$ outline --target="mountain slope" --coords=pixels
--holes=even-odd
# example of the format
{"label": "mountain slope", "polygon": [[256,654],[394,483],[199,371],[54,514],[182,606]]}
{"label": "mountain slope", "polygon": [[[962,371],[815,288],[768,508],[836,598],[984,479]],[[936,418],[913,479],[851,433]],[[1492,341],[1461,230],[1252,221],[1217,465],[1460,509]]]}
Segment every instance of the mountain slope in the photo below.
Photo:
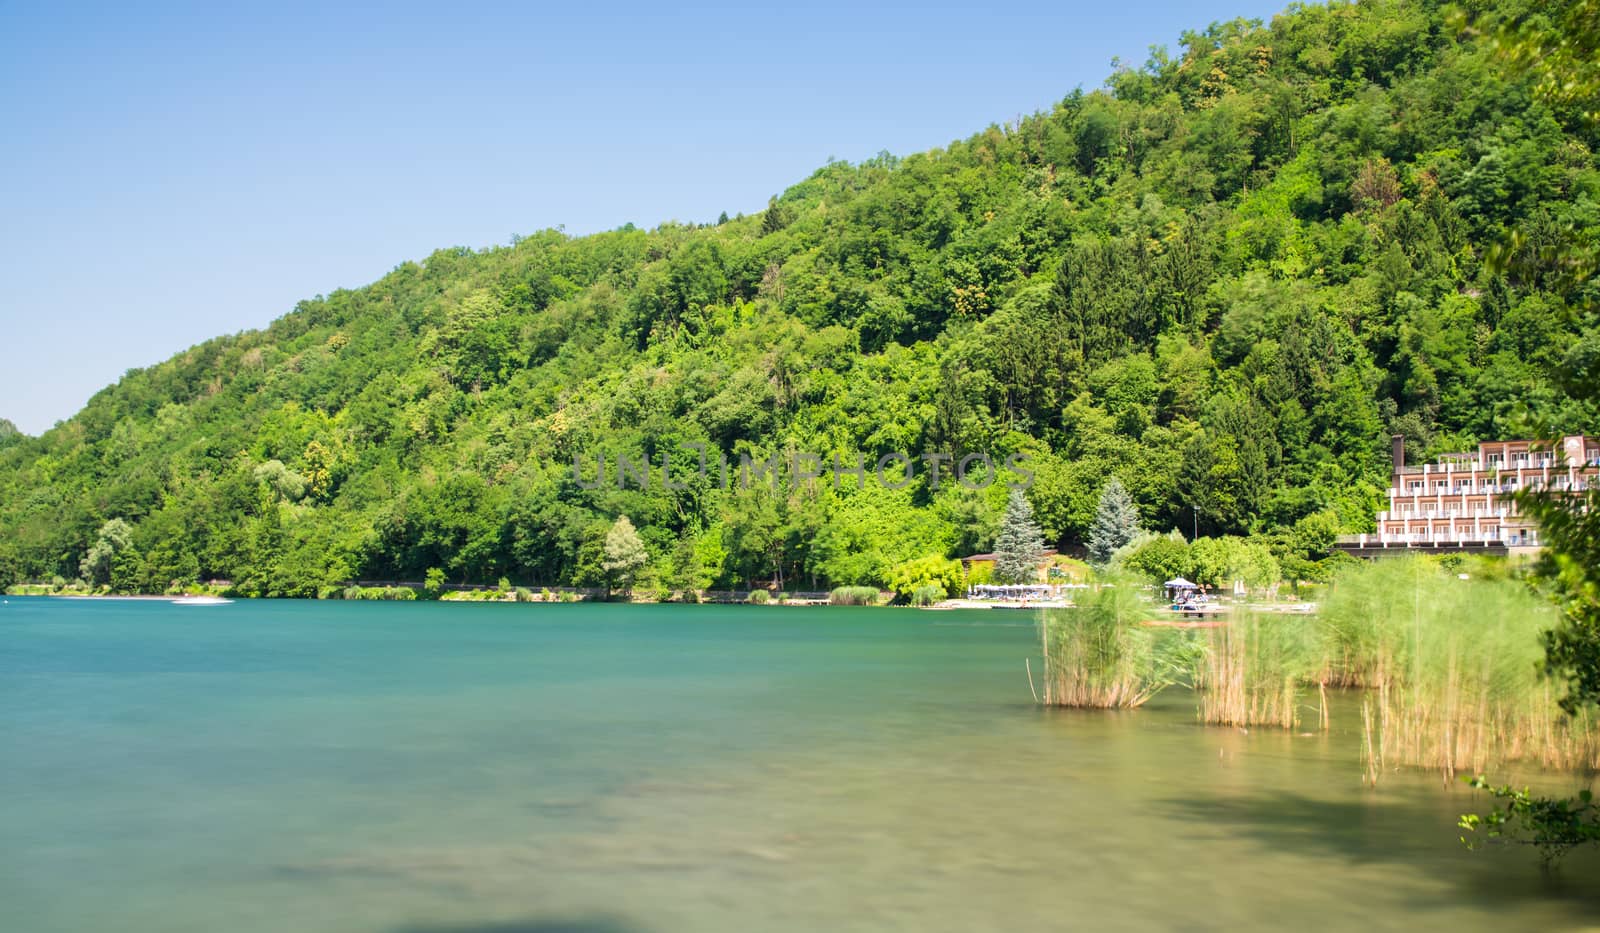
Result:
{"label": "mountain slope", "polygon": [[[597,451],[653,460],[693,442],[733,455],[795,449],[870,463],[893,451],[1030,455],[1032,503],[1047,534],[1063,545],[1083,539],[1107,476],[1122,478],[1148,527],[1206,534],[1272,532],[1283,555],[1314,559],[1313,530],[1368,528],[1385,484],[1388,432],[1406,433],[1417,456],[1517,432],[1518,406],[1579,431],[1549,374],[1569,345],[1597,328],[1541,243],[1600,235],[1600,181],[1593,130],[1574,108],[1546,101],[1426,2],[1372,2],[1290,10],[1266,26],[1234,21],[1187,36],[1181,53],[1113,74],[1104,89],[929,153],[827,165],[749,218],[571,238],[549,231],[488,251],[442,250],[364,287],[306,301],[265,329],[216,339],[125,377],[45,436],[0,441],[0,581],[77,576],[105,521],[124,519],[131,539],[105,572],[120,589],[162,589],[174,581],[227,577],[255,595],[310,595],[349,578],[417,579],[436,566],[454,580],[581,584],[602,579],[601,544],[614,516],[629,515],[653,558],[644,578],[667,587],[699,587],[778,578],[802,587],[881,582],[902,561],[987,547],[1006,491],[971,492],[921,473],[907,489],[814,483],[739,491],[678,471],[686,489],[587,489],[572,476],[575,456],[591,478]],[[1490,274],[1483,256],[1513,229],[1528,236],[1516,278]]]}

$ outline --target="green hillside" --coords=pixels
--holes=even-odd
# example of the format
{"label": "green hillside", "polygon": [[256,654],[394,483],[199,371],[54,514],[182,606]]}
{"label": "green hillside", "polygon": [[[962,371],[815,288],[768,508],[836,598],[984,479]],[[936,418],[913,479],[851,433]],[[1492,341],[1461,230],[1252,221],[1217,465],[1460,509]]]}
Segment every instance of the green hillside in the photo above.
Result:
{"label": "green hillside", "polygon": [[[1553,384],[1551,370],[1582,337],[1600,334],[1555,244],[1600,239],[1596,130],[1577,106],[1543,94],[1432,2],[1295,7],[1270,23],[1219,23],[1049,110],[926,153],[826,165],[751,216],[572,237],[548,230],[500,248],[441,250],[366,287],[308,300],[262,330],[217,338],[125,378],[38,439],[0,429],[0,581],[77,577],[108,520],[123,520],[92,566],[119,589],[161,590],[176,581],[228,578],[253,595],[307,595],[349,579],[420,579],[432,567],[456,582],[597,583],[605,533],[618,514],[631,517],[651,555],[644,582],[678,589],[780,580],[792,589],[881,582],[903,561],[989,547],[1007,491],[933,484],[925,470],[904,490],[816,481],[739,490],[688,473],[679,445],[698,442],[732,457],[795,449],[870,463],[890,451],[1029,454],[1030,498],[1048,538],[1069,547],[1085,539],[1106,478],[1120,477],[1147,528],[1265,536],[1284,559],[1315,560],[1328,531],[1369,529],[1386,483],[1389,432],[1405,433],[1415,457],[1517,433],[1525,415],[1592,432]],[[597,452],[674,460],[683,489],[587,488],[572,477],[575,455],[591,477]],[[1484,258],[1515,229],[1523,234],[1511,276],[1491,273]]]}

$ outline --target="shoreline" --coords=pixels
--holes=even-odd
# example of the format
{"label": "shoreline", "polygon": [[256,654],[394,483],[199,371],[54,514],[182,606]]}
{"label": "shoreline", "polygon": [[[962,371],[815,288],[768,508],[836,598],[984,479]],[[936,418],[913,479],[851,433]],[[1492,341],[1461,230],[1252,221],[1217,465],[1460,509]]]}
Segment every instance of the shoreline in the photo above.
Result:
{"label": "shoreline", "polygon": [[1030,611],[1048,609],[1072,608],[1071,604],[1053,601],[1035,602],[1004,600],[983,601],[960,598],[945,600],[926,606],[881,602],[865,605],[842,605],[814,599],[772,600],[757,603],[746,600],[664,600],[629,598],[606,600],[588,598],[519,600],[513,595],[491,599],[454,599],[366,600],[321,599],[302,597],[271,597],[225,596],[211,593],[191,594],[27,593],[23,594],[4,594],[5,598],[34,598],[91,601],[163,602],[174,603],[221,600],[247,602],[268,602],[294,600],[313,602],[434,602],[456,604],[492,604],[555,605],[578,604],[740,606],[787,608],[886,608],[934,611],[975,610],[1009,610]]}

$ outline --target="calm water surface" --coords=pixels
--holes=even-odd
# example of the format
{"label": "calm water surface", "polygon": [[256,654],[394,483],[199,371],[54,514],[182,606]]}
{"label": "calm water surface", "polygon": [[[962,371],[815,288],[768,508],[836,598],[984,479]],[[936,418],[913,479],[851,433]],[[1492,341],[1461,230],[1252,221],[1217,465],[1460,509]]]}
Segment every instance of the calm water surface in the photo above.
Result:
{"label": "calm water surface", "polygon": [[1569,930],[1600,925],[1600,861],[1585,855],[1547,878],[1527,851],[1463,852],[1453,816],[1477,801],[1427,775],[1394,775],[1376,792],[1361,786],[1357,737],[1201,728],[1180,690],[1133,714],[1043,712],[1033,708],[1023,670],[1035,633],[1023,614],[754,607],[255,603],[203,608],[154,603],[9,598],[0,613],[0,930],[35,931],[374,931],[402,933],[891,930]]}

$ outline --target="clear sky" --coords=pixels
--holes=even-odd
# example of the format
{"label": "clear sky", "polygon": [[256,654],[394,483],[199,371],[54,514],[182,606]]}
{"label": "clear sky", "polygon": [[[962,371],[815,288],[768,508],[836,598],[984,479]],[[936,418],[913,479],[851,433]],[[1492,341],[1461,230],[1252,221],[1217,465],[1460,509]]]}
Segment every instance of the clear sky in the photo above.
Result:
{"label": "clear sky", "polygon": [[593,3],[310,5],[262,2],[243,12],[211,1],[190,6],[0,2],[0,414],[33,434],[74,413],[101,387],[212,336],[265,325],[305,297],[371,282],[399,263],[447,246],[483,247],[555,225],[575,233],[752,211],[829,159],[923,151],[1052,104],[1078,86],[1099,87],[1115,57],[1142,64],[1152,43],[1176,47],[1180,32],[1237,15],[1268,19],[1284,0],[1129,0],[1093,3],[1015,1],[994,7],[820,2],[784,6]]}

